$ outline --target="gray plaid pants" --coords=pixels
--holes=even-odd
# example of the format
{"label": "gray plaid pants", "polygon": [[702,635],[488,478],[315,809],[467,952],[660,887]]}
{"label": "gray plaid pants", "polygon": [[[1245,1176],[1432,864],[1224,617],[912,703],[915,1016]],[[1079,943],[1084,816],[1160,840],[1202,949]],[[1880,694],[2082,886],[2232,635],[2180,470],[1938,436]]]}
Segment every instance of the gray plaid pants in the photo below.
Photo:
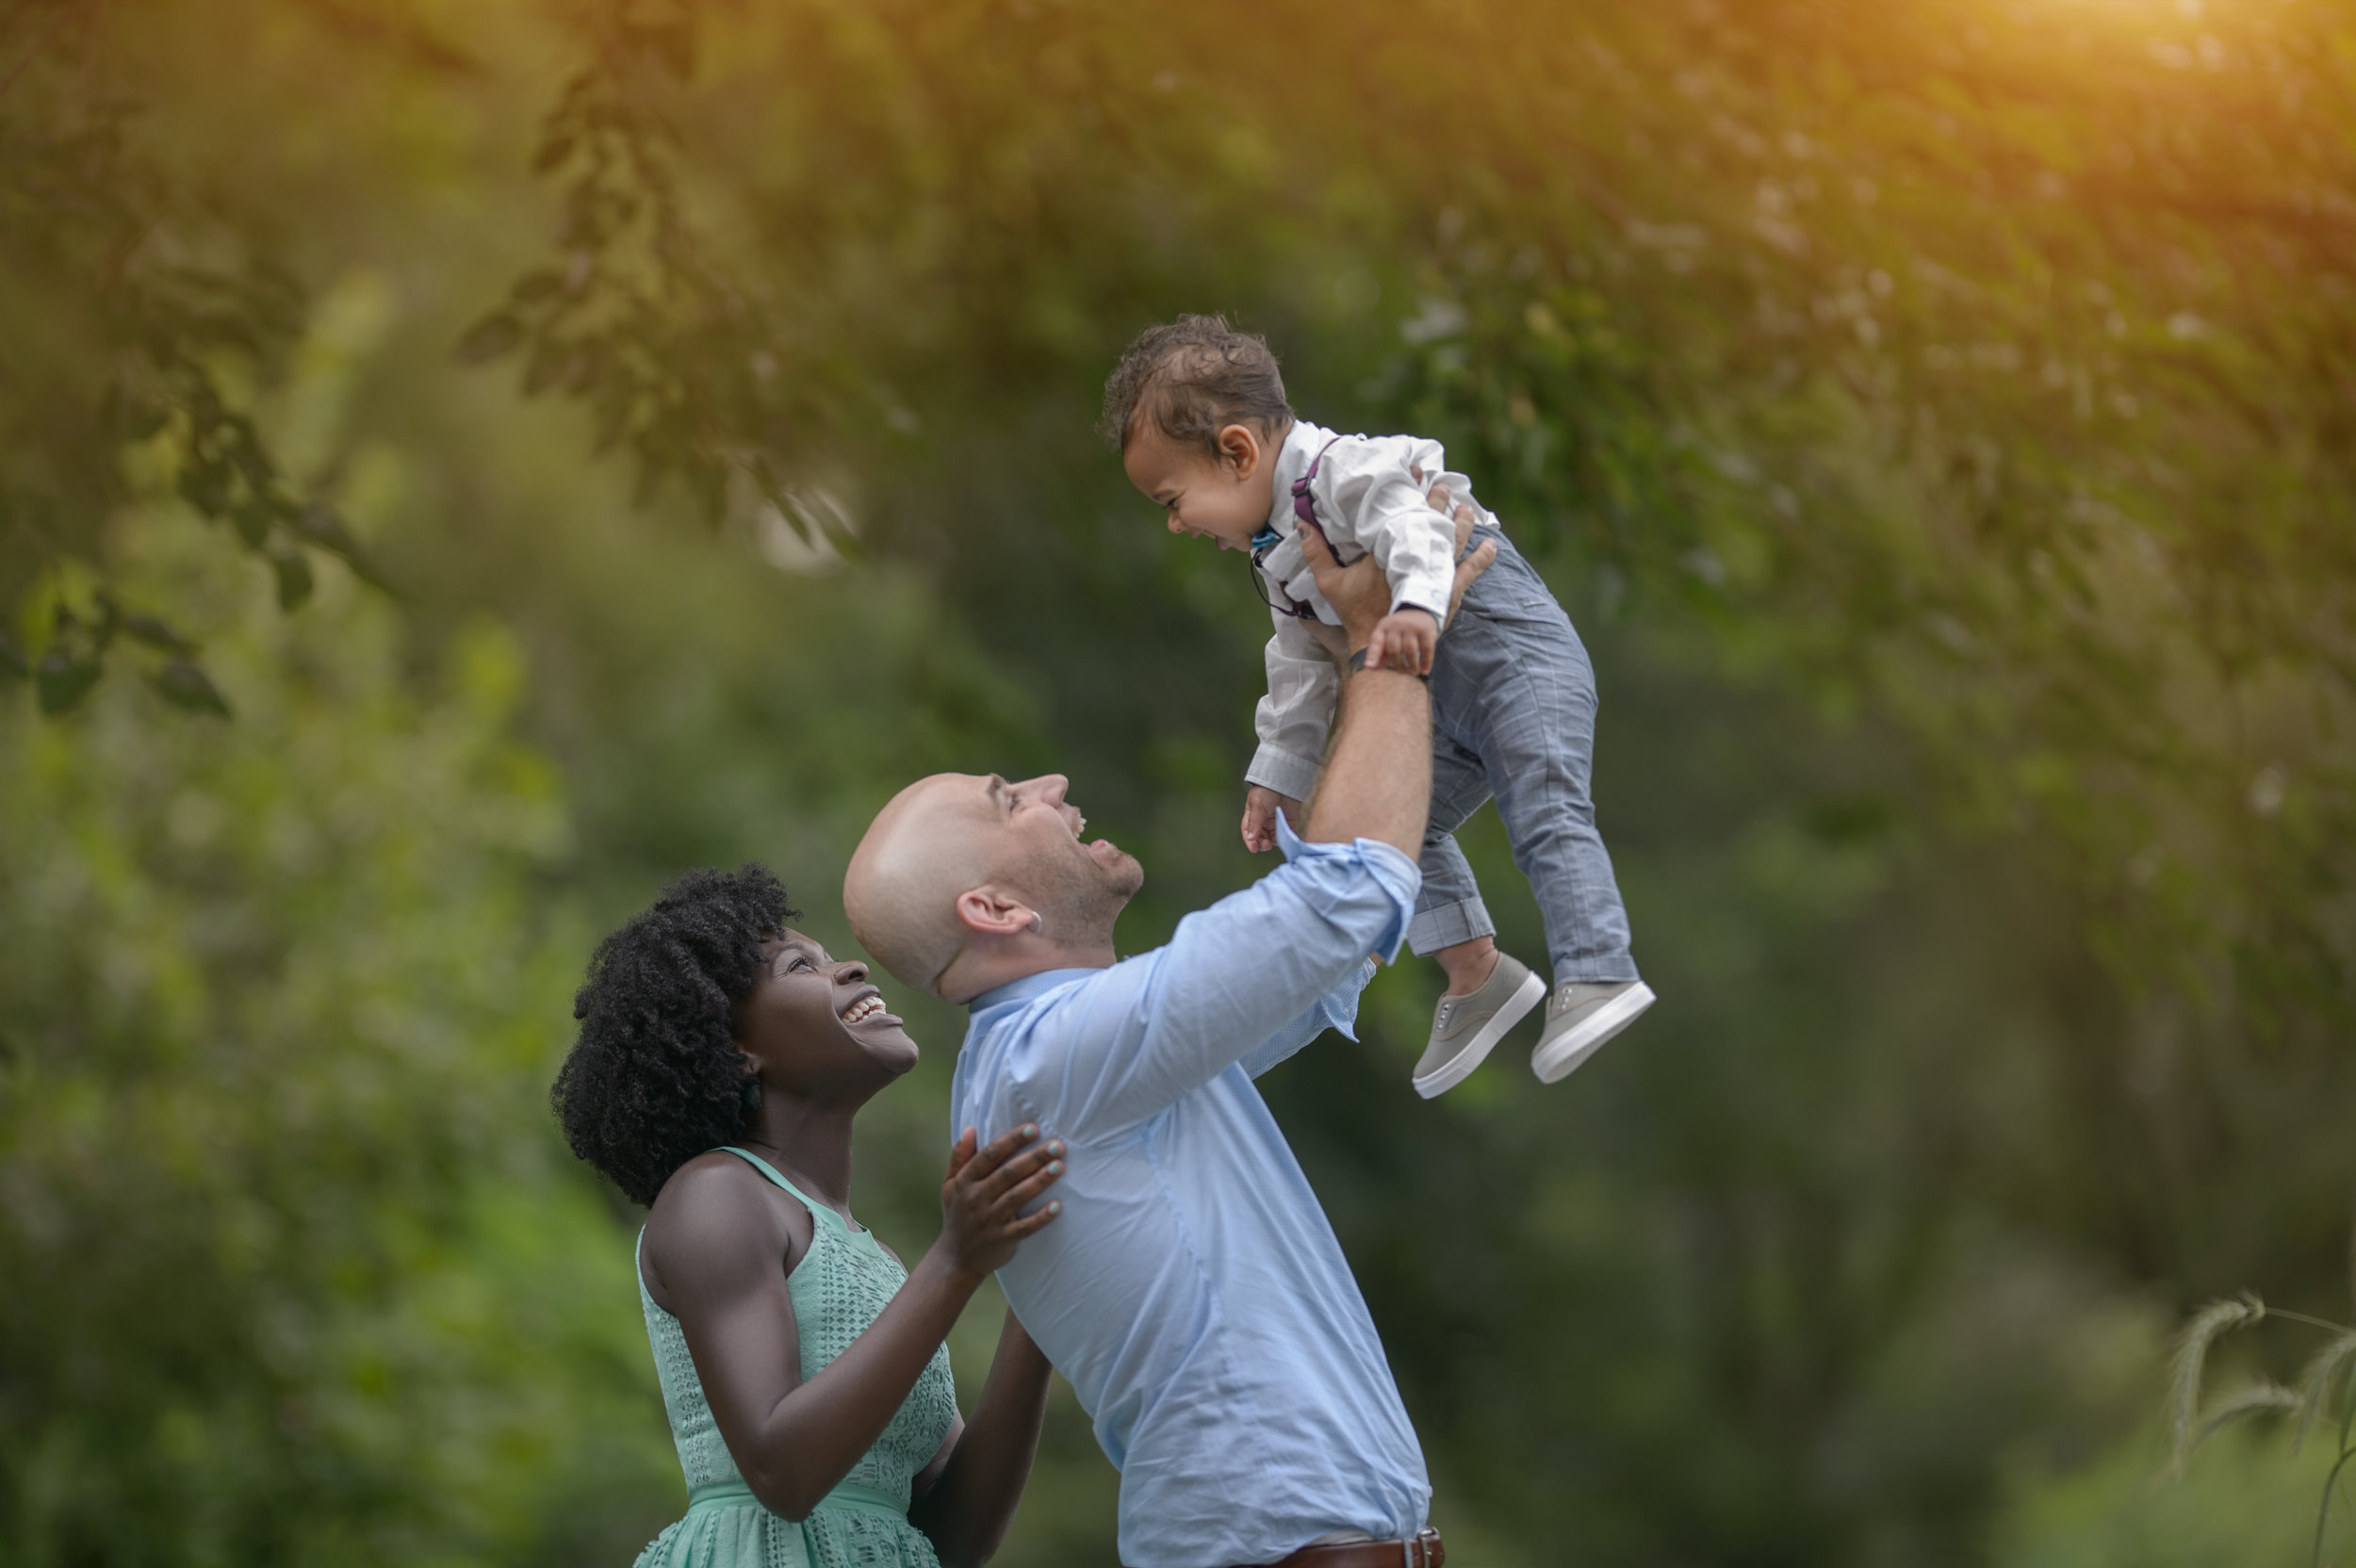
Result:
{"label": "gray plaid pants", "polygon": [[1468,591],[1455,624],[1440,641],[1431,681],[1433,715],[1432,810],[1420,859],[1423,886],[1408,938],[1418,956],[1496,932],[1469,865],[1452,835],[1481,806],[1494,796],[1518,867],[1530,883],[1546,923],[1554,983],[1635,980],[1628,922],[1607,851],[1595,826],[1590,777],[1597,694],[1589,658],[1572,625],[1538,574],[1500,532],[1484,525],[1472,540],[1496,539],[1499,557]]}

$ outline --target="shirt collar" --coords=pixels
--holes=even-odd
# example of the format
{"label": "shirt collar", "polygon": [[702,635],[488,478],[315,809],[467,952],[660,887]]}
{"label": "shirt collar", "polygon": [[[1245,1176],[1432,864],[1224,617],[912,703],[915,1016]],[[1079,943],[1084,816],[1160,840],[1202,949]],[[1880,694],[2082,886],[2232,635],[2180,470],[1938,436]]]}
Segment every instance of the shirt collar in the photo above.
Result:
{"label": "shirt collar", "polygon": [[1333,433],[1304,419],[1296,417],[1278,451],[1271,479],[1271,503],[1267,528],[1288,539],[1296,527],[1291,487],[1304,474],[1318,452],[1333,438]]}
{"label": "shirt collar", "polygon": [[1023,976],[975,996],[968,1004],[971,1013],[974,1014],[1006,1004],[1027,1001],[1054,989],[1104,971],[1091,968],[1074,968],[1045,971]]}

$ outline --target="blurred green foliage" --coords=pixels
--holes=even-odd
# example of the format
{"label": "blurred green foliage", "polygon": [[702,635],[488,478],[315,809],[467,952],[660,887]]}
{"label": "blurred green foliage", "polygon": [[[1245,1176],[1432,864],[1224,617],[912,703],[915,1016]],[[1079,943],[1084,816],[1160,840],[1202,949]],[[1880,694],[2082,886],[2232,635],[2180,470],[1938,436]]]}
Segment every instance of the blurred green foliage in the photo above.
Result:
{"label": "blurred green foliage", "polygon": [[[1453,1556],[1477,1564],[2299,1561],[2317,1479],[2238,1435],[2165,1489],[2149,1424],[2168,1320],[2231,1289],[2347,1316],[2356,467],[2356,21],[2331,0],[1983,0],[1142,8],[1079,0],[465,7],[450,0],[18,0],[0,14],[0,654],[27,678],[0,739],[0,1562],[621,1561],[681,1503],[629,1277],[632,1217],[568,1160],[541,1103],[589,941],[685,865],[767,858],[840,947],[839,869],[869,810],[930,767],[1055,768],[1153,877],[1122,933],[1134,949],[1254,873],[1234,834],[1264,618],[1227,561],[1168,539],[1088,433],[1103,369],[1141,323],[1219,307],[1270,334],[1312,417],[1444,436],[1581,625],[1605,691],[1596,790],[1661,1007],[1623,1045],[1546,1094],[1506,1060],[1431,1106],[1404,1087],[1437,979],[1409,965],[1370,993],[1365,1047],[1314,1050],[1267,1084],[1364,1282],[1431,1456]],[[930,1236],[954,1011],[914,1004],[924,1065],[865,1118],[860,1207],[904,1250]],[[1060,1394],[1008,1563],[1109,1561],[1112,1475]],[[1543,946],[1495,821],[1466,834],[1512,948]],[[952,1347],[974,1379],[995,1331],[978,1305]]]}

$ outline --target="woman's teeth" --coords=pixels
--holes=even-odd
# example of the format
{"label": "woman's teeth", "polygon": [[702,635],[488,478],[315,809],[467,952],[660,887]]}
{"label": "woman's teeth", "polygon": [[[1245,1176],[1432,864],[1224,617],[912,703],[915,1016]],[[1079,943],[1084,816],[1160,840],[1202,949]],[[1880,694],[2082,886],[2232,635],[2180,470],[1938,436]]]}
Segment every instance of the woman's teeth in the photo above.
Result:
{"label": "woman's teeth", "polygon": [[840,1015],[841,1020],[847,1024],[857,1024],[873,1016],[886,1011],[884,1005],[879,997],[870,995],[854,1004]]}

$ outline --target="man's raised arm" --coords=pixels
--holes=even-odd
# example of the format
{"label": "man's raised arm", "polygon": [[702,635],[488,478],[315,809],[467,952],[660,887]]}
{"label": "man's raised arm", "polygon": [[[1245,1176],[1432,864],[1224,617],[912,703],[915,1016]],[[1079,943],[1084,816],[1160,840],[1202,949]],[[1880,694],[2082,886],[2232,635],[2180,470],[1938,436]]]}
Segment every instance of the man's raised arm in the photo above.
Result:
{"label": "man's raised arm", "polygon": [[[1030,1105],[1066,1137],[1089,1140],[1123,1133],[1240,1060],[1261,1070],[1325,1025],[1303,1015],[1351,980],[1369,954],[1394,952],[1412,916],[1430,793],[1430,703],[1424,680],[1397,671],[1358,672],[1345,682],[1335,736],[1301,852],[1291,863],[1208,909],[1186,917],[1165,948],[1117,966],[1062,1004],[1053,1049],[1017,1065]],[[1388,586],[1371,556],[1342,569],[1313,536],[1304,541],[1313,567],[1354,652],[1388,609]],[[1458,592],[1495,558],[1495,546],[1483,546],[1458,568]],[[1352,849],[1363,839],[1383,848]]]}
{"label": "man's raised arm", "polygon": [[[1307,841],[1342,843],[1367,838],[1389,844],[1413,860],[1419,856],[1429,815],[1431,709],[1427,682],[1421,678],[1387,668],[1359,670],[1343,683],[1335,733],[1317,792],[1308,810]],[[1373,627],[1389,610],[1389,585],[1370,555],[1344,569],[1333,558],[1318,530],[1303,528],[1300,539],[1319,588],[1340,620],[1352,657],[1362,654]]]}

